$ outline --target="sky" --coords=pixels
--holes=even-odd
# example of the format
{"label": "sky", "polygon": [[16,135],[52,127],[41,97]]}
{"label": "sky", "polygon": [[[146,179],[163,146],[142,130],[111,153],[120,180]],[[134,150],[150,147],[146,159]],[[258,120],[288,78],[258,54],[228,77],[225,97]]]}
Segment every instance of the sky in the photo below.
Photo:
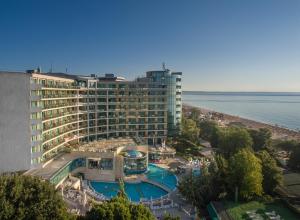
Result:
{"label": "sky", "polygon": [[113,73],[131,79],[142,75],[149,70],[160,70],[163,61],[170,70],[183,72],[183,89],[197,91],[259,91],[300,92],[300,0],[191,0],[99,0],[95,1],[61,0],[0,0],[0,70],[22,71],[40,66],[44,72],[49,71],[52,65],[53,71],[80,74],[96,74]]}

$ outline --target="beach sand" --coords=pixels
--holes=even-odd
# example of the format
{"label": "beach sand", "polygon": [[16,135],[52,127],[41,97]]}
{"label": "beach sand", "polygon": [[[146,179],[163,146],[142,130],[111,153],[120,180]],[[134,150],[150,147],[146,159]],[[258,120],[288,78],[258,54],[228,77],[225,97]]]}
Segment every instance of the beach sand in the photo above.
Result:
{"label": "beach sand", "polygon": [[300,141],[300,132],[290,129],[278,126],[279,125],[274,125],[256,121],[244,118],[237,116],[227,114],[203,108],[197,107],[192,106],[184,104],[183,107],[183,113],[186,114],[191,111],[192,108],[196,108],[200,110],[202,114],[207,115],[213,115],[215,120],[220,124],[226,125],[233,124],[239,124],[244,126],[247,128],[256,129],[263,128],[267,128],[271,130],[272,132],[272,138],[275,139],[279,139],[288,140],[292,139],[295,140]]}

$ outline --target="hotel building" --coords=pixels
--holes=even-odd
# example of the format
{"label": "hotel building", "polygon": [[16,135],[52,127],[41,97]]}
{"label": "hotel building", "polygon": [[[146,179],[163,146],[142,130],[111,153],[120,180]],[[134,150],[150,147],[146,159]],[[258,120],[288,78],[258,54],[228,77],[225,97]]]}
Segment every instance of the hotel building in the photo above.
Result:
{"label": "hotel building", "polygon": [[106,74],[103,78],[95,75],[83,76],[59,73],[42,73],[38,70],[22,72],[0,72],[0,173],[25,170],[43,167],[57,155],[69,148],[98,140],[130,137],[147,145],[161,145],[168,135],[173,135],[177,132],[181,119],[181,72],[173,72],[166,69],[160,71],[148,71],[145,77],[138,78],[132,81],[128,81],[121,77],[117,77],[112,74]]}

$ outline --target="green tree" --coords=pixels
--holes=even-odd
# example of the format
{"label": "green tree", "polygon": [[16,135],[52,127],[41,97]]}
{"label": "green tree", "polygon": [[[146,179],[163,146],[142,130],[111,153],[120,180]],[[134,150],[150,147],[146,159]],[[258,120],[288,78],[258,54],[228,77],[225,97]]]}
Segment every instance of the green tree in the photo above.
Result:
{"label": "green tree", "polygon": [[300,143],[296,142],[298,141],[292,140],[286,140],[282,141],[280,140],[278,141],[277,139],[278,142],[274,144],[276,148],[278,148],[282,150],[288,151],[289,152],[293,151],[294,148],[298,145],[300,145]]}
{"label": "green tree", "polygon": [[191,119],[182,118],[182,126],[181,124],[182,131],[182,136],[195,143],[196,142],[198,141],[200,130],[197,126],[197,123]]}
{"label": "green tree", "polygon": [[211,120],[205,120],[200,122],[198,123],[200,124],[198,124],[201,131],[200,136],[203,139],[207,141],[211,141],[214,133],[217,128],[217,126],[216,122],[215,122]]}
{"label": "green tree", "polygon": [[283,177],[282,174],[282,170],[278,167],[276,162],[274,158],[266,151],[261,151],[257,153],[258,158],[262,161],[262,165],[263,183],[263,188],[266,193],[273,193],[276,187],[282,184]]}
{"label": "green tree", "polygon": [[218,134],[218,146],[222,152],[225,157],[225,158],[229,158],[232,155],[237,152],[241,149],[246,148],[251,149],[253,144],[252,139],[250,135],[246,129],[234,127],[231,127],[226,129],[222,129]]}
{"label": "green tree", "polygon": [[201,113],[200,109],[193,107],[191,110],[191,112],[189,118],[190,119],[191,119],[196,122],[200,121],[199,120],[199,117]]}
{"label": "green tree", "polygon": [[149,209],[143,205],[139,204],[140,205],[131,204],[129,200],[125,197],[123,195],[125,194],[119,194],[118,196],[108,201],[101,204],[94,204],[91,210],[86,213],[85,219],[90,220],[154,220],[155,218]]}
{"label": "green tree", "polygon": [[214,163],[213,167],[207,168],[203,168],[201,171],[201,175],[197,176],[191,174],[185,177],[179,182],[178,189],[180,192],[187,200],[200,209],[205,208],[210,201],[219,199],[219,196],[223,189],[220,185],[218,173],[218,169]]}
{"label": "green tree", "polygon": [[151,220],[156,218],[154,217],[149,209],[143,205],[139,204],[140,205],[130,205],[130,209],[132,218],[131,220]]}
{"label": "green tree", "polygon": [[295,146],[292,151],[290,155],[289,161],[288,162],[288,166],[292,169],[299,172],[300,170],[300,144],[299,144]]}
{"label": "green tree", "polygon": [[262,183],[263,179],[261,161],[248,149],[242,149],[232,156],[229,161],[229,166],[228,185],[231,192],[233,195],[237,190],[239,197],[245,200],[249,200],[257,196],[261,196],[263,192]]}
{"label": "green tree", "polygon": [[219,140],[221,135],[222,129],[217,126],[213,128],[212,131],[209,141],[212,147],[214,148],[218,148],[219,146]]}
{"label": "green tree", "polygon": [[58,192],[55,189],[53,185],[36,177],[28,176],[13,175],[9,176],[0,176],[0,219],[26,219],[30,220],[35,219],[71,219],[74,217],[68,213],[66,206]]}
{"label": "green tree", "polygon": [[270,150],[271,146],[271,140],[272,134],[270,130],[266,128],[259,128],[261,129],[257,130],[252,129],[248,130],[250,134],[253,141],[253,148],[255,151],[264,150]]}

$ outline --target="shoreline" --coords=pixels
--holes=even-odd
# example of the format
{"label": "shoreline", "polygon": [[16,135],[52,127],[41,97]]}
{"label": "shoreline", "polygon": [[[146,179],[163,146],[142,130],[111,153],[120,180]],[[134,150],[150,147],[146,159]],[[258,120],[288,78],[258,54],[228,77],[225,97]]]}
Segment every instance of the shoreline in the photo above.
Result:
{"label": "shoreline", "polygon": [[212,114],[219,115],[219,120],[218,118],[217,122],[222,124],[227,125],[231,123],[239,123],[243,125],[247,128],[253,129],[266,128],[270,129],[272,133],[272,138],[274,139],[291,140],[295,140],[300,141],[300,132],[295,130],[279,126],[280,125],[275,125],[257,121],[251,119],[245,118],[238,116],[232,115],[225,113],[200,107],[198,107],[186,104],[183,104],[183,112],[185,113],[189,111],[193,108],[195,108],[201,111],[204,115]]}

